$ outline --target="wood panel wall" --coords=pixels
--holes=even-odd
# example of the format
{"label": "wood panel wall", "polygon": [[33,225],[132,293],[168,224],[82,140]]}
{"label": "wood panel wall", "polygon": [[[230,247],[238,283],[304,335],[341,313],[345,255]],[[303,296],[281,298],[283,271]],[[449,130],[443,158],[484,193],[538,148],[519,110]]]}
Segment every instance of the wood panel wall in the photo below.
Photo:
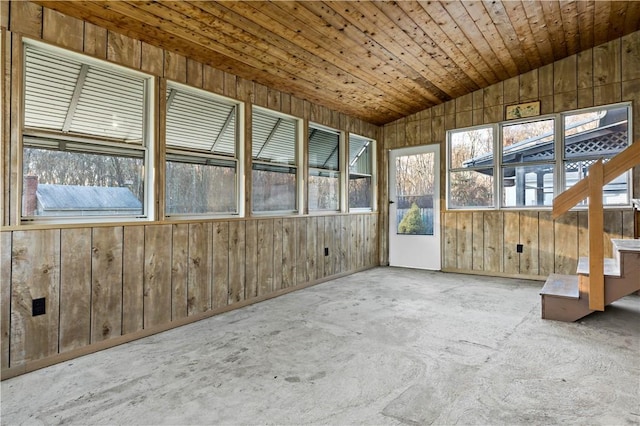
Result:
{"label": "wood panel wall", "polygon": [[[61,14],[26,1],[0,2],[2,85],[1,161],[2,189],[0,247],[0,324],[1,328],[0,357],[3,378],[200,319],[378,264],[378,213],[250,217],[243,219],[133,223],[77,226],[22,226],[17,217],[21,107],[21,78],[21,61],[11,59],[19,56],[23,36],[43,41],[155,75],[161,88],[170,79],[242,101],[248,105],[257,105],[302,118],[306,126],[309,121],[380,140],[381,128],[293,96],[244,79],[183,56]],[[46,315],[32,316],[32,299],[42,297],[46,299]],[[159,130],[155,143],[159,147],[158,166],[162,160],[161,134]],[[250,179],[244,196],[250,201]],[[245,133],[250,140],[250,123],[245,125]],[[247,108],[248,123],[251,110]]]}
{"label": "wood panel wall", "polygon": [[[640,31],[626,36],[431,108],[384,126],[384,158],[379,160],[380,167],[387,167],[389,149],[428,144],[441,144],[441,206],[445,207],[446,181],[446,130],[503,121],[505,106],[540,99],[542,115],[626,101],[633,102],[633,141],[640,141]],[[535,276],[545,277],[550,273],[574,273],[578,256],[585,256],[586,212],[573,212],[563,216],[557,221],[551,221],[549,211],[526,210],[518,211],[442,211],[443,269],[475,273]],[[640,220],[640,216],[628,210],[606,210],[605,217],[608,238],[617,235],[634,238],[634,220]],[[380,173],[380,193],[381,221],[387,219],[388,191],[387,175]],[[388,239],[385,232],[381,237],[380,257],[381,264],[388,263]],[[640,198],[640,167],[633,171],[634,197]],[[516,253],[515,249],[517,243],[524,243],[524,253]],[[604,250],[611,251],[607,243]]]}
{"label": "wood panel wall", "polygon": [[[587,211],[572,211],[553,221],[550,211],[448,211],[443,214],[443,270],[495,275],[520,276],[534,278],[547,276],[551,273],[575,274],[579,257],[588,255]],[[605,257],[612,257],[611,239],[620,238],[634,238],[633,210],[605,210]],[[522,244],[522,253],[517,252],[517,244]]]}
{"label": "wood panel wall", "polygon": [[[377,213],[364,214],[233,220],[224,221],[4,231],[0,233],[2,277],[2,350],[1,359],[3,371],[26,369],[31,363],[83,348],[89,351],[100,342],[149,330],[154,331],[185,323],[192,317],[197,319],[298,288],[377,265]],[[46,315],[32,316],[32,301],[37,298],[46,298]]]}

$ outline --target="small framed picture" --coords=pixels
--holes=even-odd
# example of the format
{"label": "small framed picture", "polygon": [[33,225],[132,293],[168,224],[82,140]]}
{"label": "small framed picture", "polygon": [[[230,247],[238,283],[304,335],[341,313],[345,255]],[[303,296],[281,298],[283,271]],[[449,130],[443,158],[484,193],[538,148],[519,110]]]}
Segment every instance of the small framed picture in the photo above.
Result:
{"label": "small framed picture", "polygon": [[506,106],[505,115],[506,120],[522,118],[530,117],[540,115],[540,101],[535,101],[514,105]]}

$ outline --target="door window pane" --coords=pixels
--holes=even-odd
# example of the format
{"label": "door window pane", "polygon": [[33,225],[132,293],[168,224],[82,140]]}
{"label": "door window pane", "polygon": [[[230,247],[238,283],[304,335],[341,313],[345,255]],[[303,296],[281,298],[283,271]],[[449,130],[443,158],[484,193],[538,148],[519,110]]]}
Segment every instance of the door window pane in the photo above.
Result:
{"label": "door window pane", "polygon": [[435,180],[434,171],[434,152],[412,155],[396,157],[395,171],[396,177],[396,230],[397,234],[418,235],[433,235],[434,203],[434,184]]}

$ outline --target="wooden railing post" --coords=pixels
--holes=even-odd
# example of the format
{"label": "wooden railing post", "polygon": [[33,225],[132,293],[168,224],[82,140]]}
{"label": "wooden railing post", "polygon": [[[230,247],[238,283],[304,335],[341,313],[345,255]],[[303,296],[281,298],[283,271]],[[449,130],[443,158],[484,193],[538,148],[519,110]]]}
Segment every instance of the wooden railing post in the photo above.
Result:
{"label": "wooden railing post", "polygon": [[590,167],[588,176],[577,182],[574,186],[560,194],[554,199],[552,215],[554,220],[572,208],[582,200],[589,196],[588,223],[589,247],[589,277],[581,276],[580,280],[581,284],[580,289],[588,291],[589,305],[590,310],[604,310],[604,219],[602,187],[626,171],[640,164],[640,139],[636,141],[605,164],[600,159]]}
{"label": "wooden railing post", "polygon": [[589,195],[588,218],[589,250],[589,309],[604,311],[604,221],[603,200],[604,172],[602,160],[599,160],[590,167],[588,177]]}

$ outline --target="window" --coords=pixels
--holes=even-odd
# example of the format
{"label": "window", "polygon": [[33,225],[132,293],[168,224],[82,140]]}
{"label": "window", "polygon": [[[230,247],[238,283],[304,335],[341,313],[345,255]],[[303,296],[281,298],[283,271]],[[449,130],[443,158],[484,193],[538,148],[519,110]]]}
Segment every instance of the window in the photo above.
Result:
{"label": "window", "polygon": [[252,117],[252,207],[254,212],[292,212],[297,210],[297,170],[298,120],[291,117],[254,107]]}
{"label": "window", "polygon": [[238,214],[238,164],[237,157],[238,135],[237,128],[239,109],[238,103],[202,91],[169,82],[166,94],[167,103],[166,126],[166,177],[165,181],[166,195],[166,215]]}
{"label": "window", "polygon": [[[588,110],[564,115],[564,149],[563,153],[564,157],[563,167],[565,188],[569,188],[588,174],[588,168],[601,157],[605,163],[627,147],[629,143],[629,108],[625,106],[617,106],[617,107]],[[603,190],[603,205],[628,205],[630,201],[630,172],[621,175],[605,186]],[[586,206],[586,199],[581,203]]]}
{"label": "window", "polygon": [[[629,145],[629,117],[631,113],[629,104],[619,104],[613,106],[593,108],[538,118],[451,131],[447,132],[448,150],[448,208],[463,208],[528,207],[551,207],[554,197],[587,175],[589,166],[601,158],[606,162]],[[619,177],[604,187],[603,198],[605,205],[630,205],[630,171]]]}
{"label": "window", "polygon": [[502,125],[502,206],[507,207],[542,206],[551,206],[553,199],[555,152],[555,120],[553,118],[541,120]]}
{"label": "window", "polygon": [[311,125],[309,131],[308,151],[309,153],[309,171],[308,194],[309,210],[330,210],[335,211],[340,210],[340,132],[335,130],[329,129],[314,125]]}
{"label": "window", "polygon": [[373,209],[373,179],[375,144],[373,140],[359,136],[353,135],[349,135],[349,185],[349,209]]}
{"label": "window", "polygon": [[24,115],[22,169],[23,176],[22,199],[22,219],[29,220],[46,218],[148,216],[147,208],[152,192],[148,188],[149,180],[145,174],[151,155],[147,141],[151,135],[147,130],[148,105],[147,98],[150,93],[150,76],[30,41],[24,44],[25,79],[24,84]]}
{"label": "window", "polygon": [[495,169],[493,159],[494,131],[493,127],[481,127],[472,129],[449,132],[449,191],[449,207],[453,208],[476,207],[488,207],[494,204],[494,187],[493,178]]}

